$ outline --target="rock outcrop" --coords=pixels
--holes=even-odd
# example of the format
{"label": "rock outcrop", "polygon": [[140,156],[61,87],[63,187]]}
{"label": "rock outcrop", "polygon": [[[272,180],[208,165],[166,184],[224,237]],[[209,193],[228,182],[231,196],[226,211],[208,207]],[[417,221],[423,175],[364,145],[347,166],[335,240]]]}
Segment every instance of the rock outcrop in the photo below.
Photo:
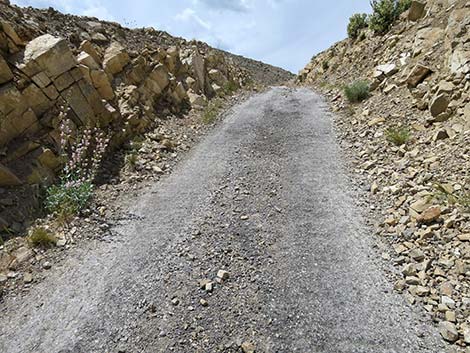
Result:
{"label": "rock outcrop", "polygon": [[[370,190],[367,201],[377,222],[377,233],[390,247],[383,254],[384,259],[393,261],[397,273],[395,289],[403,294],[410,303],[421,303],[434,320],[440,323],[439,328],[443,339],[456,344],[455,351],[468,351],[468,320],[470,313],[470,245],[468,241],[470,226],[470,182],[468,178],[470,167],[470,4],[463,0],[413,1],[409,11],[404,13],[387,34],[378,36],[366,30],[355,41],[348,39],[340,42],[318,55],[299,73],[298,81],[315,86],[329,97],[334,110],[342,113],[337,119],[338,131],[344,143],[345,150],[351,153],[352,163],[362,182],[361,188]],[[369,80],[371,90],[370,97],[360,104],[348,103],[341,87],[357,80]],[[405,140],[392,140],[397,131],[406,131]]]}
{"label": "rock outcrop", "polygon": [[[250,72],[234,62],[228,54],[211,48],[204,43],[176,38],[152,28],[129,30],[116,23],[102,22],[96,19],[61,14],[53,9],[43,10],[16,7],[6,2],[0,3],[0,191],[17,184],[28,188],[39,183],[50,183],[61,164],[59,153],[59,137],[60,113],[66,106],[74,128],[95,127],[108,131],[112,136],[112,144],[117,145],[144,131],[152,125],[157,125],[160,119],[179,114],[194,106],[200,109],[209,99],[229,93],[228,86],[237,88],[251,86],[255,80]],[[13,212],[5,205],[0,205],[0,218],[17,223],[23,222],[24,215]],[[263,64],[268,72],[272,70],[277,78],[283,80],[291,78],[291,73]]]}

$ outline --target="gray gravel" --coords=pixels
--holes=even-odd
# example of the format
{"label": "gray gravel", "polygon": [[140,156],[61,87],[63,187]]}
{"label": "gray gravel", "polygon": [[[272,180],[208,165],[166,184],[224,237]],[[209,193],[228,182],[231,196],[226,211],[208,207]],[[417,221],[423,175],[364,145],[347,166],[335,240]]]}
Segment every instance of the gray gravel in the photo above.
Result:
{"label": "gray gravel", "polygon": [[[22,299],[9,298],[0,309],[0,352],[229,352],[240,352],[242,344],[248,352],[251,344],[259,352],[353,352],[364,353],[445,352],[437,332],[416,308],[411,308],[402,297],[394,293],[375,252],[372,232],[367,228],[355,201],[356,195],[348,181],[335,139],[330,114],[321,98],[307,89],[274,88],[233,108],[225,121],[196,146],[170,176],[145,191],[129,210],[127,220],[115,226],[114,236],[104,241],[89,244],[73,252],[68,259],[50,270],[50,275]],[[213,292],[207,292],[198,285],[202,278],[214,282]],[[215,280],[218,270],[228,270],[229,278],[220,283]]]}

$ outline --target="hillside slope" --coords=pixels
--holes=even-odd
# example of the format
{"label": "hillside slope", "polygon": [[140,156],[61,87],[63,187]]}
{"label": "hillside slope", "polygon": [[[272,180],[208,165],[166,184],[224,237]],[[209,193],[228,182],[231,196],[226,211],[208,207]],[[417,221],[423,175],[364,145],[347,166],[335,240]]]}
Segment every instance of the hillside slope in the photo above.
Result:
{"label": "hillside slope", "polygon": [[[38,185],[50,184],[61,169],[64,162],[61,158],[61,127],[65,121],[70,121],[72,132],[94,127],[107,134],[111,140],[111,145],[116,146],[157,126],[164,120],[183,116],[191,109],[203,109],[212,98],[229,96],[239,88],[249,89],[255,85],[277,84],[295,77],[289,72],[245,58],[234,60],[232,55],[214,49],[202,42],[188,41],[151,28],[128,29],[117,23],[100,21],[95,18],[66,15],[52,9],[22,8],[10,5],[8,1],[0,1],[0,191],[6,201],[0,204],[0,232],[7,229],[7,233],[19,229],[35,206],[25,199],[38,198]],[[257,73],[262,68],[263,76]]]}
{"label": "hillside slope", "polygon": [[[340,113],[337,122],[338,131],[344,142],[345,151],[351,154],[354,172],[360,177],[362,189],[369,190],[367,198],[377,226],[377,232],[390,246],[383,257],[392,261],[395,267],[395,288],[404,294],[409,303],[421,303],[438,324],[443,338],[462,347],[470,345],[470,244],[470,94],[470,2],[463,0],[431,0],[426,2],[414,1],[410,10],[403,13],[386,35],[375,35],[366,29],[357,40],[346,39],[317,55],[299,74],[298,81],[313,86],[327,95],[334,110]],[[342,88],[357,80],[367,80],[371,91],[368,98],[360,103],[349,103]]]}

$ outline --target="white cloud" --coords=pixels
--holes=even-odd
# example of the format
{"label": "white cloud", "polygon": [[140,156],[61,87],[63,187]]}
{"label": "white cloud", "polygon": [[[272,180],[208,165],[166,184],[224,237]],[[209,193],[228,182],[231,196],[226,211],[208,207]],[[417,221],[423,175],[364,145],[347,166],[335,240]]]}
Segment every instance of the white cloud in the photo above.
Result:
{"label": "white cloud", "polygon": [[246,12],[250,9],[250,5],[249,0],[193,0],[194,4],[202,3],[211,9],[220,10],[224,10],[238,12]]}
{"label": "white cloud", "polygon": [[175,16],[175,19],[181,21],[187,22],[192,21],[196,23],[203,28],[207,30],[211,30],[211,25],[210,23],[205,21],[197,15],[197,14],[194,10],[190,8],[186,8],[180,13]]}

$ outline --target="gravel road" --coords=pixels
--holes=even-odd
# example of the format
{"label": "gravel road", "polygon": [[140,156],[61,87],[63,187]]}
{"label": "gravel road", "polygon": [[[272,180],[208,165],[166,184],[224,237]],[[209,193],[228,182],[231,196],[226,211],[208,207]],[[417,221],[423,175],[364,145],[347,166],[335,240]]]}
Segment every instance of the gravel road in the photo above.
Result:
{"label": "gravel road", "polygon": [[394,293],[373,245],[373,235],[367,228],[355,201],[356,195],[346,176],[332,125],[332,117],[322,99],[310,90],[279,87],[257,95],[232,109],[225,120],[195,147],[169,177],[146,189],[139,198],[132,201],[125,221],[115,225],[112,237],[87,245],[71,254],[68,259],[53,268],[47,278],[36,286],[22,299],[7,299],[0,309],[0,351],[9,353],[102,352],[280,352],[437,353],[445,351],[436,330],[427,324],[418,310],[409,306],[402,297]]}

